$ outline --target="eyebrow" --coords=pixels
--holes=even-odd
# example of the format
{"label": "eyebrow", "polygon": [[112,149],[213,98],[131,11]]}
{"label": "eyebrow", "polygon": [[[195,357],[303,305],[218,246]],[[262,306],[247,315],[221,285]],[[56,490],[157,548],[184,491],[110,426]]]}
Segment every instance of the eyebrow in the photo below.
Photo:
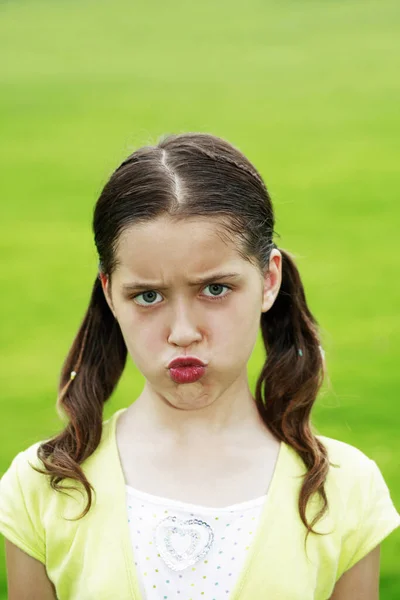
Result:
{"label": "eyebrow", "polygon": [[[193,287],[199,285],[217,281],[226,280],[236,281],[242,278],[240,273],[233,272],[231,273],[216,273],[208,276],[196,278],[189,282],[189,286]],[[168,286],[163,286],[156,282],[138,282],[133,281],[133,282],[122,284],[122,292],[129,292],[133,290],[148,289],[168,290]]]}

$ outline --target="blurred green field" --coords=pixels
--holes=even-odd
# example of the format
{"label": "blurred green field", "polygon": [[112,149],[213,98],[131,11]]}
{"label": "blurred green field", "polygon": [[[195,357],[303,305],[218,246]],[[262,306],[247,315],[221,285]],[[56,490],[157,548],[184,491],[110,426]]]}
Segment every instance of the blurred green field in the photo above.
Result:
{"label": "blurred green field", "polygon": [[[321,326],[331,382],[321,393],[312,415],[317,432],[354,444],[377,462],[388,484],[396,507],[400,509],[399,397],[400,289],[398,275],[400,205],[398,201],[400,182],[398,143],[400,132],[400,16],[397,0],[329,2],[316,1],[250,2],[204,0],[196,4],[180,2],[81,2],[4,2],[0,4],[0,115],[2,303],[1,344],[1,422],[0,474],[4,472],[17,452],[61,427],[55,411],[56,387],[60,367],[87,305],[97,265],[91,231],[92,207],[111,170],[132,150],[169,132],[206,131],[225,137],[247,154],[263,175],[275,204],[280,246],[296,254],[310,306]],[[382,543],[381,600],[400,599],[400,535],[399,530]],[[119,387],[105,409],[105,418],[133,401],[144,381],[131,363]],[[263,352],[259,342],[248,369],[253,386],[262,363]],[[7,598],[3,543],[0,552],[0,598]]]}

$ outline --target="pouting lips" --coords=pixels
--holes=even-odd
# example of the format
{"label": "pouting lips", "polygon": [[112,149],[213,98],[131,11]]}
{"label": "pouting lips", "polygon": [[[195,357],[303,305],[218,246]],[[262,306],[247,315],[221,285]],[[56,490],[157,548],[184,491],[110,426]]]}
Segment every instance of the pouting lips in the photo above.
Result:
{"label": "pouting lips", "polygon": [[206,366],[200,365],[192,365],[183,366],[170,368],[169,371],[171,379],[177,383],[192,383],[198,380],[204,375],[206,370]]}

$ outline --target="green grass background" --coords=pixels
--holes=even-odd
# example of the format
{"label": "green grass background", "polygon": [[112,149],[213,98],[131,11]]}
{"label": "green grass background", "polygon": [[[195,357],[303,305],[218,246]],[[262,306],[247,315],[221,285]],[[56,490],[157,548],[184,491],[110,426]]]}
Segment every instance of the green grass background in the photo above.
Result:
{"label": "green grass background", "polygon": [[[399,391],[400,293],[398,264],[400,92],[400,16],[397,0],[361,1],[222,1],[133,3],[80,0],[68,2],[1,2],[0,7],[0,117],[2,304],[1,335],[1,408],[0,473],[4,472],[17,452],[61,427],[55,409],[57,381],[60,367],[86,308],[97,265],[91,231],[92,206],[112,169],[132,150],[169,132],[206,131],[227,138],[248,155],[264,176],[275,204],[280,246],[296,254],[310,306],[321,326],[331,383],[324,386],[312,414],[318,432],[353,444],[376,460],[390,488],[395,505],[400,509],[399,456]],[[398,531],[382,543],[381,599],[400,599],[400,537]],[[133,401],[144,381],[130,363],[119,387],[105,409],[105,418]],[[259,341],[248,368],[253,386],[262,364],[263,351]],[[7,598],[3,546],[0,549],[0,598]]]}

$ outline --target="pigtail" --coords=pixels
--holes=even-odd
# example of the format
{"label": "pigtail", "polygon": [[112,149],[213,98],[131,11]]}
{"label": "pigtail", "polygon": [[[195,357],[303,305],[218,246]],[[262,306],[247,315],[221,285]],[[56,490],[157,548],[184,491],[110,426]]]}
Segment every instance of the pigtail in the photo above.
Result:
{"label": "pigtail", "polygon": [[[310,413],[325,374],[324,358],[318,331],[318,324],[307,306],[304,289],[298,270],[292,257],[288,252],[280,249],[282,256],[282,280],[279,293],[271,309],[261,315],[261,329],[267,358],[256,385],[256,401],[259,412],[271,431],[279,438],[295,449],[307,467],[299,497],[299,510],[302,521],[307,529],[307,537],[311,532],[319,534],[311,528],[325,513],[328,505],[324,485],[329,468],[329,462],[326,449],[312,432],[310,422]],[[306,506],[314,492],[318,492],[323,502],[321,509],[309,525],[306,519]]]}
{"label": "pigtail", "polygon": [[70,478],[82,483],[88,496],[88,503],[79,519],[91,509],[93,488],[79,465],[95,451],[101,440],[103,415],[103,406],[114,390],[125,367],[127,350],[119,325],[109,307],[106,301],[99,277],[94,284],[89,306],[62,368],[59,386],[59,394],[57,402],[57,410],[60,416],[66,415],[68,422],[64,430],[53,438],[43,443],[38,447],[37,454],[45,466],[45,471],[34,467],[38,472],[50,475],[51,488],[61,491],[65,489],[58,484],[65,478]]}

